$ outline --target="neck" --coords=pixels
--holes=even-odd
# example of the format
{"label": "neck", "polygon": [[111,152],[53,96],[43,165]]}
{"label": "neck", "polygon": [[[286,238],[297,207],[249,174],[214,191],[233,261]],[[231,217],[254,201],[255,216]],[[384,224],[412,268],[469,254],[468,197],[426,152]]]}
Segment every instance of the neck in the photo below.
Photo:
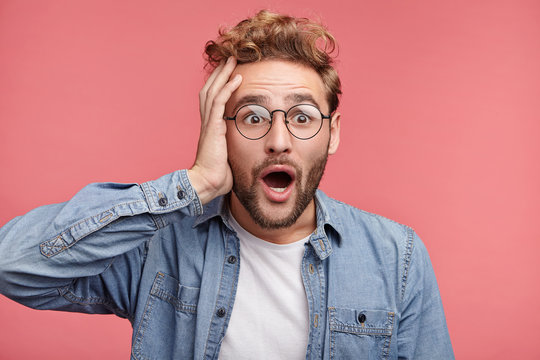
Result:
{"label": "neck", "polygon": [[304,238],[310,235],[316,228],[316,214],[315,199],[312,200],[294,224],[289,227],[283,228],[271,229],[263,228],[254,221],[249,213],[241,203],[232,191],[229,199],[230,211],[240,226],[253,235],[266,241],[277,244],[288,244]]}

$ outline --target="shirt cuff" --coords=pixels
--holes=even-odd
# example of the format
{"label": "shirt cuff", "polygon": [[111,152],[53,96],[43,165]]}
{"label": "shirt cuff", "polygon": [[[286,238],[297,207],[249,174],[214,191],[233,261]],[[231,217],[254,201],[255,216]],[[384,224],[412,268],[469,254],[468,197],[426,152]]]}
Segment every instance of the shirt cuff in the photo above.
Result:
{"label": "shirt cuff", "polygon": [[183,169],[163,176],[155,180],[140,184],[145,197],[151,214],[162,214],[174,211],[188,206],[189,213],[194,216],[203,214],[203,207],[199,198],[195,190],[190,183],[187,170]]}

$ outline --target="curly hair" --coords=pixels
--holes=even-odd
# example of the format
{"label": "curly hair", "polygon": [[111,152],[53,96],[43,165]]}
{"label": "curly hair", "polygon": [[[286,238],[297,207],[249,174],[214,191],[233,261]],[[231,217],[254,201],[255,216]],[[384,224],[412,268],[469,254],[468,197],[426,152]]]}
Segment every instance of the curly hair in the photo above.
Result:
{"label": "curly hair", "polygon": [[231,56],[236,58],[238,64],[251,63],[271,59],[287,60],[305,65],[315,70],[321,78],[326,89],[326,95],[331,114],[338,108],[341,91],[341,83],[337,73],[333,66],[333,59],[331,55],[337,48],[336,41],[323,25],[312,21],[306,18],[296,18],[271,12],[266,10],[261,10],[254,17],[243,20],[230,30],[221,29],[216,41],[211,40],[206,43],[205,50],[207,65],[212,69],[218,66],[221,61]]}

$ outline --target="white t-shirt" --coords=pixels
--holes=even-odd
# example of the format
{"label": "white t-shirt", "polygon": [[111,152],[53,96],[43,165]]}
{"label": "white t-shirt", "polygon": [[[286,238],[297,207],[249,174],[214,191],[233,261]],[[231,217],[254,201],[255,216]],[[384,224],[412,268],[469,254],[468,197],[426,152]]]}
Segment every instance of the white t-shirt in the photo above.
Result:
{"label": "white t-shirt", "polygon": [[310,236],[290,244],[280,245],[268,242],[254,236],[241,227],[231,215],[230,220],[231,227],[236,231],[240,241],[240,268],[238,285],[233,309],[227,331],[223,340],[219,356],[219,360],[264,359],[305,359],[309,332],[309,313],[307,299],[301,275],[301,267],[305,244]]}

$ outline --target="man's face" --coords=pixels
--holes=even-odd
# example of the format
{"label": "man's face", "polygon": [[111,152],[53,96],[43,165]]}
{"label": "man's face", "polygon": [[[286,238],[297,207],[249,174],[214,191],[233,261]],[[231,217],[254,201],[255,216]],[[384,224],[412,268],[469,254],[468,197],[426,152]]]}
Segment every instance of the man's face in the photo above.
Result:
{"label": "man's face", "polygon": [[[233,190],[231,200],[233,208],[241,204],[257,225],[264,229],[275,229],[288,227],[294,224],[308,206],[313,206],[313,196],[322,176],[328,154],[333,154],[337,149],[339,142],[339,113],[333,116],[331,128],[328,124],[329,119],[324,119],[320,132],[314,137],[308,140],[301,140],[294,137],[288,131],[284,121],[284,112],[275,112],[271,129],[263,138],[256,140],[248,140],[238,132],[233,121],[228,121],[227,134],[228,157],[234,180]],[[229,100],[225,112],[225,116],[234,116],[239,107],[246,104],[259,104],[271,111],[278,109],[286,111],[299,103],[304,103],[316,105],[324,115],[328,115],[329,111],[323,83],[320,77],[313,69],[290,62],[277,60],[267,60],[262,62],[238,65],[231,77],[237,74],[242,74],[242,83]]]}

